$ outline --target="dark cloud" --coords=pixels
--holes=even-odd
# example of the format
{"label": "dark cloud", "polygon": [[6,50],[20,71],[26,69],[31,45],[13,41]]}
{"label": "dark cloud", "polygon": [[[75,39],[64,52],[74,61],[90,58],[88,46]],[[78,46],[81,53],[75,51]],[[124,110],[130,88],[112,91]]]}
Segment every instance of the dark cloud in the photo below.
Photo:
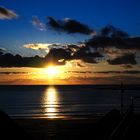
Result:
{"label": "dark cloud", "polygon": [[3,7],[0,7],[0,19],[13,19],[18,17],[18,16],[14,11],[7,9]]}
{"label": "dark cloud", "polygon": [[80,73],[87,74],[135,74],[133,75],[138,74],[140,74],[140,71],[138,70],[129,70],[125,71],[100,71],[96,72],[90,71],[67,71],[67,73],[76,73],[79,74],[77,73],[82,74]]}
{"label": "dark cloud", "polygon": [[127,71],[129,70],[125,71],[105,71],[95,72],[93,73],[106,74],[140,74],[140,71],[134,70]]}
{"label": "dark cloud", "polygon": [[90,46],[94,48],[98,48],[115,47],[119,49],[133,50],[140,51],[140,37],[135,37],[131,38],[133,37],[127,38],[119,38],[103,37],[95,37],[85,42],[86,46]]}
{"label": "dark cloud", "polygon": [[[50,49],[49,53],[46,55],[45,60],[48,62],[61,65],[61,64],[64,65],[66,60],[70,60],[71,58],[71,54],[68,50],[60,48],[53,48],[51,49]],[[59,60],[63,60],[64,61],[59,61]]]}
{"label": "dark cloud", "polygon": [[[86,63],[91,63],[95,64],[101,62],[97,60],[100,59],[104,56],[98,52],[89,52],[85,50],[84,49],[86,48],[82,48],[78,51],[73,54],[69,49],[57,48],[52,48],[49,52],[45,57],[33,56],[35,57],[23,57],[19,55],[13,55],[10,53],[1,53],[0,58],[0,67],[44,67],[48,64],[59,65],[65,65],[66,61],[75,60],[80,60]],[[127,65],[127,68],[133,65],[136,65],[137,63],[135,59],[135,54],[131,53],[128,53],[121,56],[117,57],[116,58],[107,60],[107,62],[111,65],[123,65],[121,66]],[[77,66],[81,67],[85,67],[79,63],[77,63]]]}
{"label": "dark cloud", "polygon": [[134,38],[130,37],[132,38],[128,38],[124,40],[126,45],[124,48],[132,50],[135,50],[140,51],[140,37],[132,37]]}
{"label": "dark cloud", "polygon": [[[136,59],[136,54],[129,51],[118,49],[107,47],[102,50],[93,48],[93,47],[85,45],[67,44],[67,45],[59,44],[59,48],[58,46],[51,48],[48,49],[48,53],[46,56],[44,61],[48,62],[49,63],[53,63],[57,65],[64,65],[66,61],[75,60],[81,60],[82,62],[94,64],[100,63],[102,60],[106,61],[111,65],[120,65],[126,68],[129,68],[125,66],[128,65],[135,65],[137,64]],[[37,46],[35,45],[35,50]],[[31,46],[33,45],[31,44],[30,44]],[[46,50],[46,45],[45,48]]]}
{"label": "dark cloud", "polygon": [[3,55],[5,51],[5,49],[4,48],[0,48],[0,55]]}
{"label": "dark cloud", "polygon": [[57,20],[52,17],[48,17],[48,25],[53,29],[57,31],[64,31],[70,34],[75,33],[77,33],[89,35],[95,34],[95,31],[87,26],[88,25],[83,24],[78,21],[71,19],[67,18],[63,20]]}
{"label": "dark cloud", "polygon": [[73,54],[73,59],[78,59],[84,61],[82,62],[91,63],[98,63],[97,60],[97,58],[102,58],[103,56],[101,53],[97,52],[96,52],[92,50],[88,47],[83,47],[81,48]]}
{"label": "dark cloud", "polygon": [[91,74],[95,72],[90,71],[68,71],[65,73],[70,73],[83,74]]}
{"label": "dark cloud", "polygon": [[83,65],[79,62],[77,62],[77,66],[80,67],[86,67]]}
{"label": "dark cloud", "polygon": [[7,54],[0,55],[0,67],[43,67],[45,63],[45,62],[44,58],[38,57],[40,56],[28,57],[23,57],[19,55],[13,55],[10,53],[5,53]]}
{"label": "dark cloud", "polygon": [[94,48],[98,48],[115,47],[119,49],[135,50],[139,50],[140,52],[140,37],[131,37],[124,31],[122,31],[122,30],[111,25],[109,25],[107,26],[102,29],[101,30],[97,36],[90,39],[85,42],[86,45],[88,46],[92,46]]}
{"label": "dark cloud", "polygon": [[71,44],[63,46],[63,48],[54,48],[50,49],[49,53],[47,54],[45,58],[46,60],[54,63],[58,63],[60,59],[61,60],[64,60],[62,61],[60,62],[63,63],[61,62],[65,63],[66,61],[75,60],[82,60],[83,62],[90,63],[98,63],[96,59],[99,58],[104,57],[98,52],[93,52],[90,50],[91,49],[83,46],[76,45]]}
{"label": "dark cloud", "polygon": [[[51,48],[48,53],[45,57],[33,56],[35,57],[23,57],[19,55],[14,55],[10,53],[1,53],[0,58],[0,67],[43,67],[50,63],[56,65],[65,65],[66,61],[75,60],[82,60],[83,62],[90,63],[98,63],[97,58],[99,58],[103,56],[98,52],[92,52],[88,49],[83,47],[79,47],[79,50],[75,52],[75,50],[73,53],[73,50],[69,49],[68,46],[64,48]],[[82,65],[78,64],[78,66],[82,67]]]}
{"label": "dark cloud", "polygon": [[131,53],[127,53],[123,55],[115,58],[111,60],[107,60],[108,63],[112,65],[118,65],[125,64],[136,65],[137,63],[135,59],[135,54]]}
{"label": "dark cloud", "polygon": [[117,38],[115,37],[120,38],[128,38],[129,37],[128,33],[125,32],[120,29],[115,27],[111,25],[109,25],[107,26],[102,29],[101,30],[99,35],[102,37],[106,37]]}
{"label": "dark cloud", "polygon": [[4,54],[3,53],[0,49],[0,55]]}
{"label": "dark cloud", "polygon": [[86,46],[90,46],[96,49],[101,48],[111,47],[112,49],[112,45],[114,47],[115,46],[117,48],[122,48],[120,47],[125,48],[123,47],[127,45],[125,43],[121,38],[117,38],[103,37],[95,37],[85,42]]}
{"label": "dark cloud", "polygon": [[[104,48],[104,53],[108,56],[110,60],[119,59],[117,58],[126,59],[127,59],[126,56],[128,57],[129,56],[128,62],[130,59],[130,55],[131,57],[131,62],[130,61],[131,64],[125,64],[127,63],[122,64],[121,66],[125,68],[132,68],[132,56],[135,60],[136,56],[136,53],[133,53],[133,51],[124,50],[113,48],[106,48],[105,50]],[[121,61],[124,62],[123,60]],[[126,63],[126,60],[125,61]],[[134,66],[134,63],[133,64]]]}
{"label": "dark cloud", "polygon": [[[136,55],[140,50],[140,37],[134,37],[136,38],[128,37],[128,39],[125,35],[125,37],[108,37],[108,36],[102,37],[98,36],[89,40],[85,43],[86,47],[92,47],[94,49],[101,51],[103,54],[108,56],[109,58],[110,59],[106,61],[111,65],[123,65],[124,67],[125,68],[129,68],[125,66],[128,65],[135,65],[137,64],[136,59]],[[103,32],[102,35],[103,36]]]}
{"label": "dark cloud", "polygon": [[112,47],[113,48],[108,47],[103,50],[107,55],[111,57],[120,56],[125,53],[129,51],[122,51],[119,49],[114,48]]}
{"label": "dark cloud", "polygon": [[29,74],[29,72],[0,72],[0,74],[6,75],[15,74],[15,75],[18,74]]}
{"label": "dark cloud", "polygon": [[88,27],[88,26],[81,23],[75,20],[69,19],[65,19],[64,30],[65,30],[69,33],[79,33],[86,34],[90,34],[94,33],[94,31]]}
{"label": "dark cloud", "polygon": [[121,66],[126,69],[130,69],[133,68],[133,65],[128,64],[125,64]]}
{"label": "dark cloud", "polygon": [[48,19],[48,25],[54,29],[57,30],[61,30],[62,27],[60,23],[58,23],[60,22],[51,17],[47,17]]}

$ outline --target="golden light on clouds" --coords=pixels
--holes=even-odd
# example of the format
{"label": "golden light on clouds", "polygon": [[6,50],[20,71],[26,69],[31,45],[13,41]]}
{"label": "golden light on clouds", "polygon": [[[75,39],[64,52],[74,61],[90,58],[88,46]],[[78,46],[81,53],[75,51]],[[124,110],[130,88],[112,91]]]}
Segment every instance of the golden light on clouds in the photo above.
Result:
{"label": "golden light on clouds", "polygon": [[[44,68],[23,68],[25,67],[17,68],[0,68],[0,84],[3,85],[56,85],[75,84],[96,84],[109,83],[110,84],[115,83],[113,84],[120,83],[117,81],[120,81],[120,76],[125,78],[127,83],[128,82],[134,83],[136,82],[130,82],[134,79],[138,78],[138,74],[133,75],[133,77],[129,78],[132,75],[125,73],[123,75],[118,73],[100,73],[100,71],[118,71],[123,70],[123,68],[119,66],[110,66],[109,64],[107,68],[105,63],[93,65],[87,64],[87,65],[83,67],[83,63],[78,61],[70,61],[65,63],[65,65],[58,66],[51,64],[51,63]],[[138,68],[140,67],[135,67],[130,70],[140,69]],[[79,64],[80,62],[80,65],[76,65]]]}

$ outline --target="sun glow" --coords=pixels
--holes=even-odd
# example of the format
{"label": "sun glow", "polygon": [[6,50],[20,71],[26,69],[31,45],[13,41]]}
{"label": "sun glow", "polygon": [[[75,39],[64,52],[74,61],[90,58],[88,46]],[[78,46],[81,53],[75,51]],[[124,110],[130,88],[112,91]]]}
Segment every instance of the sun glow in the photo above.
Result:
{"label": "sun glow", "polygon": [[50,66],[45,69],[45,74],[47,74],[48,78],[52,78],[56,77],[59,73],[59,71],[56,66]]}
{"label": "sun glow", "polygon": [[46,68],[46,74],[51,75],[57,74],[58,73],[58,69],[57,71],[56,67],[52,66],[48,66],[50,67]]}

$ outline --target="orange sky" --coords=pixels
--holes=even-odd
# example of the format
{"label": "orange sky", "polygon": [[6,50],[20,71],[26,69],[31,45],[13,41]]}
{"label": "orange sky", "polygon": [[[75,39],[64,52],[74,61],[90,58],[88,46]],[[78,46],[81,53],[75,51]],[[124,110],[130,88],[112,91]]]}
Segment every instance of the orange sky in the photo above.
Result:
{"label": "orange sky", "polygon": [[81,67],[77,66],[74,62],[70,62],[63,66],[46,66],[46,68],[0,68],[0,84],[3,85],[50,85],[54,85],[73,84],[118,84],[122,81],[125,83],[135,84],[139,84],[139,82],[140,76],[136,74],[122,73],[115,73],[111,71],[120,71],[120,69],[123,71],[123,68],[119,68],[121,67],[119,66],[109,67],[108,65],[106,68],[106,64],[99,65],[99,64],[94,67],[94,65],[87,65],[83,67]]}

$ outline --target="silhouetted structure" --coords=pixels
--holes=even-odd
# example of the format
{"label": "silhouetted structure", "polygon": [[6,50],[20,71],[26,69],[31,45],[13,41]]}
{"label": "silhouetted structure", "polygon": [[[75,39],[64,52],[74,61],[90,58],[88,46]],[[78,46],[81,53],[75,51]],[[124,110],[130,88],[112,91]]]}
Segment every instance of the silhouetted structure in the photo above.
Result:
{"label": "silhouetted structure", "polygon": [[33,140],[33,138],[26,132],[25,132],[23,128],[22,128],[16,123],[4,112],[0,110],[0,140]]}
{"label": "silhouetted structure", "polygon": [[123,114],[123,110],[124,104],[123,105],[124,100],[123,102],[124,90],[124,85],[122,81],[121,84],[121,114]]}

